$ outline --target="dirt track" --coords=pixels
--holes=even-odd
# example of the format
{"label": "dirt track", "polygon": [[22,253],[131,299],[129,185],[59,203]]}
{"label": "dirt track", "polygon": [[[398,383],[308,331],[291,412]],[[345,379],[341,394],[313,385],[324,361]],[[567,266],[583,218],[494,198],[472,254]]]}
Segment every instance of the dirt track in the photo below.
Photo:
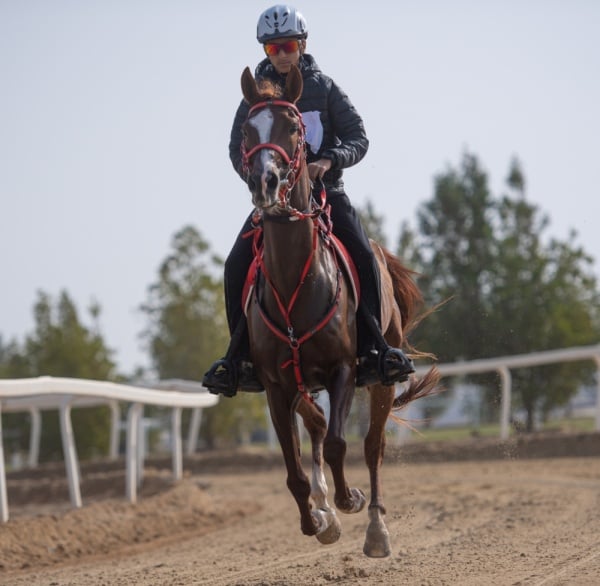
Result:
{"label": "dirt track", "polygon": [[[328,547],[300,534],[297,510],[285,484],[285,474],[281,464],[245,456],[240,460],[222,460],[219,466],[202,460],[203,473],[190,475],[186,480],[170,488],[167,471],[149,469],[146,493],[134,508],[120,497],[121,479],[102,483],[108,471],[87,471],[89,487],[106,487],[87,499],[83,510],[71,511],[63,505],[60,513],[55,504],[11,507],[12,520],[0,529],[0,584],[60,586],[89,584],[124,585],[248,585],[261,586],[346,584],[501,585],[600,585],[600,460],[599,456],[526,459],[508,450],[505,459],[427,463],[408,451],[403,458],[388,454],[384,477],[387,512],[386,521],[392,540],[392,557],[374,561],[361,554],[367,520],[366,510],[354,516],[341,516],[343,531],[340,542]],[[367,489],[367,470],[352,457],[348,476],[352,485]],[[17,491],[29,482],[26,478],[13,477],[8,501],[19,501]],[[466,454],[463,446],[454,455]],[[39,478],[33,485],[44,485]]]}

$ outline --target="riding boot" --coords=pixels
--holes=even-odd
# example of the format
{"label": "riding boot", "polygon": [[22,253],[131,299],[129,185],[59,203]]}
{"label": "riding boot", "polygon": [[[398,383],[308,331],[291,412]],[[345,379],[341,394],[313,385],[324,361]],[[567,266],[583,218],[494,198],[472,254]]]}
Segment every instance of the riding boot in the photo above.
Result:
{"label": "riding boot", "polygon": [[[358,352],[358,362],[356,380],[356,386],[361,387],[379,383],[390,386],[398,382],[405,382],[411,374],[415,372],[413,363],[400,349],[389,346],[384,338],[378,321],[375,316],[367,312],[364,304],[359,304],[359,320],[370,334],[371,344],[362,345],[363,350]],[[366,333],[362,332],[363,339]]]}
{"label": "riding boot", "polygon": [[390,385],[407,380],[409,375],[415,372],[413,363],[406,356],[402,350],[389,346],[383,335],[380,324],[381,308],[379,274],[378,268],[374,267],[374,279],[368,279],[365,287],[361,284],[362,297],[358,309],[357,318],[358,340],[358,360],[356,380],[356,385],[360,387],[380,383],[386,385]]}
{"label": "riding boot", "polygon": [[253,258],[252,240],[244,236],[253,228],[251,213],[244,224],[225,263],[224,272],[224,288],[227,319],[230,331],[231,339],[228,350],[223,358],[215,362],[203,377],[203,384],[214,394],[221,393],[229,397],[235,396],[238,390],[257,392],[264,390],[263,386],[258,379],[250,358],[250,352],[246,317],[243,312],[241,301],[246,275]]}
{"label": "riding boot", "polygon": [[206,373],[203,378],[203,385],[208,388],[211,394],[222,394],[227,397],[232,397],[236,395],[238,390],[249,392],[262,392],[264,388],[257,375],[253,365],[249,359],[249,344],[246,318],[242,315],[232,335],[229,347],[224,357],[216,361]]}

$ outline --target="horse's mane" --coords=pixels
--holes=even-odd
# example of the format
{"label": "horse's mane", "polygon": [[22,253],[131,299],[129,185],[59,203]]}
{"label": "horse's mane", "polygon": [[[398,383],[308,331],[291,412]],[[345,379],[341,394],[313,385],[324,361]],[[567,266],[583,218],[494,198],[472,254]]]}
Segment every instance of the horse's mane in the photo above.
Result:
{"label": "horse's mane", "polygon": [[281,98],[283,94],[283,90],[280,85],[269,80],[261,80],[257,83],[260,94],[262,99],[272,99]]}

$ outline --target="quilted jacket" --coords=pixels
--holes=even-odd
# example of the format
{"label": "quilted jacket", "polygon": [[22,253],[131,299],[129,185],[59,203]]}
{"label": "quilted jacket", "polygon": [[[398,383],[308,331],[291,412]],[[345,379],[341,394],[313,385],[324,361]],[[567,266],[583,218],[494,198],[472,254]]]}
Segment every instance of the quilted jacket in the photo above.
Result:
{"label": "quilted jacket", "polygon": [[[331,168],[323,177],[328,194],[343,193],[342,170],[359,162],[366,154],[369,144],[362,119],[343,90],[329,77],[323,74],[311,55],[305,54],[300,58],[299,67],[303,78],[304,86],[302,95],[297,104],[306,121],[310,119],[312,124],[315,119],[322,124],[322,140],[309,144],[307,162],[325,158],[332,160]],[[243,179],[241,149],[242,134],[241,128],[248,114],[249,106],[243,99],[236,112],[230,136],[229,151],[231,162],[238,173]],[[278,73],[267,58],[256,67],[255,76],[257,80],[266,79],[283,86],[285,82],[285,76]],[[307,140],[312,130],[307,127]],[[320,128],[317,134],[320,138]]]}

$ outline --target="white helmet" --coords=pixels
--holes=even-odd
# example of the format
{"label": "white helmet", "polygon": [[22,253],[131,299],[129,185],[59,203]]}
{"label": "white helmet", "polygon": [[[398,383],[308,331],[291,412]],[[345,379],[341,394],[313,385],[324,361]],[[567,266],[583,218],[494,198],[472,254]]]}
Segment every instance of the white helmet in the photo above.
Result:
{"label": "white helmet", "polygon": [[286,37],[301,38],[306,38],[308,33],[306,21],[302,15],[293,7],[286,5],[276,5],[262,12],[259,18],[257,26],[257,39],[260,44],[276,39]]}

